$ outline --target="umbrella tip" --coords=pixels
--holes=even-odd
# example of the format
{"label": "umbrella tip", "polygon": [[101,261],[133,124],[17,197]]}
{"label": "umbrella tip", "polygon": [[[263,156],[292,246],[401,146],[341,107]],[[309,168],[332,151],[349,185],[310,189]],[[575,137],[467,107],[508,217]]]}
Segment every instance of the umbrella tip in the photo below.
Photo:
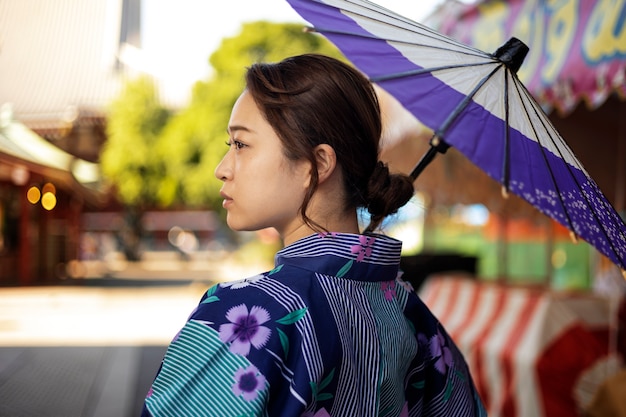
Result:
{"label": "umbrella tip", "polygon": [[626,280],[626,271],[625,269],[621,269],[621,272],[624,279]]}
{"label": "umbrella tip", "polygon": [[528,46],[518,39],[514,37],[512,37],[503,45],[497,49],[493,56],[507,66],[513,73],[517,73],[523,62],[529,50]]}
{"label": "umbrella tip", "polygon": [[501,189],[501,194],[504,199],[508,199],[509,195],[509,192],[506,186],[502,186]]}
{"label": "umbrella tip", "polygon": [[579,240],[577,235],[572,231],[569,232],[570,238],[574,244],[577,244]]}

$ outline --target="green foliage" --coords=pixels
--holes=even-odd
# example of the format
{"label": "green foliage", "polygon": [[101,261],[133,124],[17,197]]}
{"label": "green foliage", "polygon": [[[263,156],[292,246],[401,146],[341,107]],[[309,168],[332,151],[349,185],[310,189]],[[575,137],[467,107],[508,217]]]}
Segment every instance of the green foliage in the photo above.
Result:
{"label": "green foliage", "polygon": [[304,32],[301,24],[282,24],[259,21],[244,24],[239,34],[231,38],[226,38],[209,59],[214,71],[211,77],[194,85],[189,106],[170,117],[158,103],[154,86],[146,79],[140,79],[130,84],[113,104],[109,124],[109,138],[101,157],[103,173],[118,188],[120,200],[129,205],[157,204],[163,206],[180,205],[213,208],[220,207],[219,189],[222,183],[212,173],[227,150],[225,143],[228,139],[226,130],[232,107],[244,87],[244,75],[246,68],[255,62],[274,62],[295,54],[315,52],[343,58],[337,49],[320,35]]}
{"label": "green foliage", "polygon": [[164,165],[162,161],[155,157],[154,150],[158,145],[160,133],[169,119],[169,113],[159,102],[156,88],[150,78],[146,76],[128,82],[121,94],[111,105],[107,129],[108,137],[100,157],[101,166],[104,176],[116,186],[120,200],[130,206],[159,203]]}

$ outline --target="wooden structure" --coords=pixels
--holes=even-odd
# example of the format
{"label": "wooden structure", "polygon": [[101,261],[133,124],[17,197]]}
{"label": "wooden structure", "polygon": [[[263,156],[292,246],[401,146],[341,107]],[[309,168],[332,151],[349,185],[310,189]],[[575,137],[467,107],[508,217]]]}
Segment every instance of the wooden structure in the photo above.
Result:
{"label": "wooden structure", "polygon": [[0,285],[19,285],[46,284],[66,276],[66,262],[76,258],[79,250],[80,214],[85,206],[97,206],[103,201],[104,195],[98,184],[100,178],[97,164],[80,159],[52,145],[19,122],[12,120],[10,111],[5,106],[0,123]]}

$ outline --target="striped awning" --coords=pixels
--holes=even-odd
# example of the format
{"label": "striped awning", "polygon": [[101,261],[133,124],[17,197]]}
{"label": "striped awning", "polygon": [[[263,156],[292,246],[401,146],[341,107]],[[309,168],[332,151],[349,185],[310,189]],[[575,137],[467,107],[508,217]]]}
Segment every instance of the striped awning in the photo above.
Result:
{"label": "striped awning", "polygon": [[489,414],[512,417],[579,416],[579,411],[589,406],[596,390],[605,379],[619,370],[619,363],[612,341],[611,327],[617,316],[616,303],[607,298],[591,294],[570,294],[554,292],[547,289],[516,287],[479,281],[465,277],[439,276],[430,278],[421,288],[420,296],[446,329],[463,353],[471,371],[473,379]]}

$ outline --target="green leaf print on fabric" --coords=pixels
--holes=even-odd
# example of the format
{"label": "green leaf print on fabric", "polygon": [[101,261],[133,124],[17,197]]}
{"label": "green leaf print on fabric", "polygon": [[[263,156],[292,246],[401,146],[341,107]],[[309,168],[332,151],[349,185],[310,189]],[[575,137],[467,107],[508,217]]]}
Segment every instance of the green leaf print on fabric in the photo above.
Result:
{"label": "green leaf print on fabric", "polygon": [[416,329],[414,325],[410,320],[406,319],[405,321],[410,329],[411,329],[412,334],[414,334],[414,336],[417,332]]}
{"label": "green leaf print on fabric", "polygon": [[207,296],[202,302],[202,304],[205,304],[214,302],[219,301],[219,297],[212,295],[215,293],[217,289],[217,285],[215,285],[208,289],[206,294]]}
{"label": "green leaf print on fabric", "polygon": [[284,352],[284,358],[287,358],[289,350],[289,340],[286,334],[281,330],[277,328],[277,332]]}
{"label": "green leaf print on fabric", "polygon": [[423,389],[425,386],[425,381],[423,380],[416,382],[410,385],[414,388],[419,389]]}
{"label": "green leaf print on fabric", "polygon": [[354,261],[353,260],[349,260],[337,273],[336,276],[339,278],[345,276],[352,266],[352,265]]}
{"label": "green leaf print on fabric", "polygon": [[[291,325],[295,323],[299,320],[303,318],[307,312],[307,308],[301,308],[303,309],[296,310],[289,313],[276,321],[278,324],[287,325]],[[287,358],[289,351],[289,338],[281,329],[277,328],[278,335],[284,352],[284,357]]]}
{"label": "green leaf print on fabric", "polygon": [[268,275],[272,275],[278,272],[283,268],[283,264],[276,266],[275,268],[270,271],[269,271]]}
{"label": "green leaf print on fabric", "polygon": [[453,387],[451,381],[447,381],[445,390],[443,398],[443,401],[446,402],[450,399],[452,392]]}
{"label": "green leaf print on fabric", "polygon": [[275,322],[285,325],[293,324],[302,318],[306,314],[307,310],[307,308],[301,308],[303,309],[296,310],[289,313]]}
{"label": "green leaf print on fabric", "polygon": [[314,402],[319,402],[332,399],[334,394],[328,393],[319,393],[323,390],[330,384],[334,377],[335,369],[333,369],[319,384],[319,385],[312,381],[310,383],[311,388]]}

